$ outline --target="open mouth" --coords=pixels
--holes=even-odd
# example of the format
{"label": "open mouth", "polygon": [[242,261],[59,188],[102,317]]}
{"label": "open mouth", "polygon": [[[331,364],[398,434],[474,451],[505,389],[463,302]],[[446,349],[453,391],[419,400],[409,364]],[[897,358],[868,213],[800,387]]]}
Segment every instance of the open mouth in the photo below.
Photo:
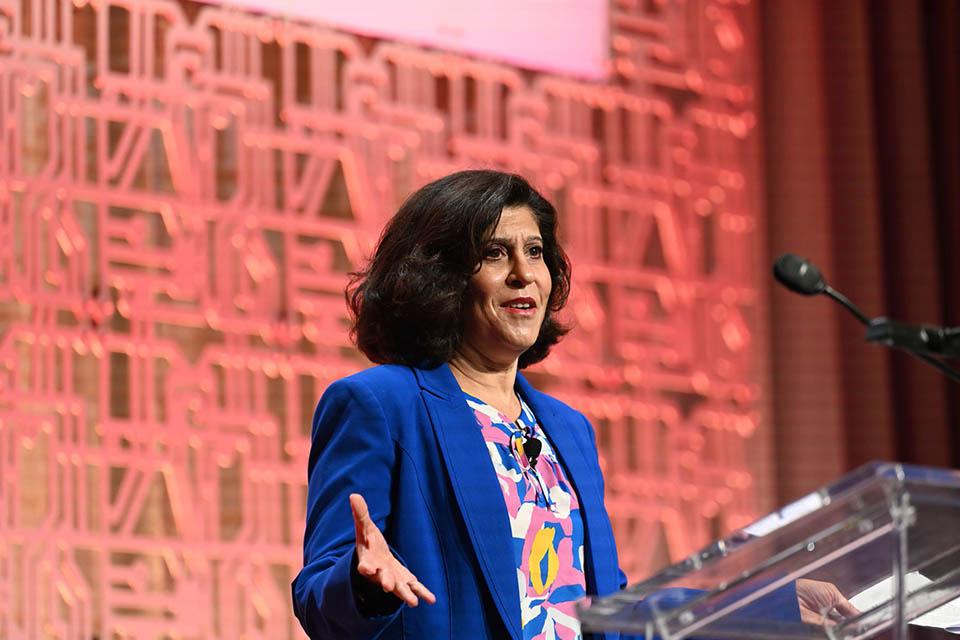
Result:
{"label": "open mouth", "polygon": [[500,306],[509,312],[522,314],[527,313],[534,313],[537,308],[536,300],[526,297],[513,299],[501,304]]}

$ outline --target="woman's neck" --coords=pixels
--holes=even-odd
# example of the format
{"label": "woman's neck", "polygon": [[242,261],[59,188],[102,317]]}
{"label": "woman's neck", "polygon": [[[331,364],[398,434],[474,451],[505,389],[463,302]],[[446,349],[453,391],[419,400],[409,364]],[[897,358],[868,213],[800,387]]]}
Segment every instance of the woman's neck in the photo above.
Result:
{"label": "woman's neck", "polygon": [[508,363],[495,362],[464,345],[449,362],[450,368],[459,385],[463,391],[478,398],[491,405],[509,418],[514,419],[520,414],[520,404],[514,389],[518,367],[516,359]]}

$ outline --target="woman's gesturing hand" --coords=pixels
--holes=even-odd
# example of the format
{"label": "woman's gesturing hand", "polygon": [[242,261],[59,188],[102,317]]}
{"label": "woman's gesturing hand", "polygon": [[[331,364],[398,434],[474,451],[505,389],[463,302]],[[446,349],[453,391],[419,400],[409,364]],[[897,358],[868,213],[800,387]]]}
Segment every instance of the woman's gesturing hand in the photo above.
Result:
{"label": "woman's gesturing hand", "polygon": [[367,504],[360,494],[351,494],[349,498],[356,531],[357,569],[360,575],[382,588],[384,592],[393,593],[411,607],[418,606],[420,597],[432,605],[436,602],[435,596],[404,566],[394,556],[390,550],[382,533],[370,517]]}

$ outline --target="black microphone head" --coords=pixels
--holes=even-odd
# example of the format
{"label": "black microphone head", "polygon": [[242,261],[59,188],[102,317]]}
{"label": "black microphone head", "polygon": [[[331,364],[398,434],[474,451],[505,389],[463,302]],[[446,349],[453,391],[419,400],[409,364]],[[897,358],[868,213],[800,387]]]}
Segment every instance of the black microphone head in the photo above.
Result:
{"label": "black microphone head", "polygon": [[777,281],[792,291],[805,295],[815,295],[824,292],[827,286],[818,268],[806,259],[794,254],[787,253],[778,257],[773,266],[773,273]]}

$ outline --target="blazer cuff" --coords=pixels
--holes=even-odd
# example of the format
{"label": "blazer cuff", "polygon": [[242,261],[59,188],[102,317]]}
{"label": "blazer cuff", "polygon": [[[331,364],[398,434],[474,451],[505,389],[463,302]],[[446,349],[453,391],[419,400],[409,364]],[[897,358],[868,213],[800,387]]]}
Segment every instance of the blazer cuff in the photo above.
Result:
{"label": "blazer cuff", "polygon": [[309,624],[303,625],[311,637],[336,638],[371,638],[376,637],[395,621],[401,609],[399,608],[390,615],[368,617],[359,610],[351,579],[351,568],[354,552],[344,554],[327,570],[325,579],[326,587],[315,606],[319,607],[317,620],[312,620],[309,610],[305,615]]}
{"label": "blazer cuff", "polygon": [[356,549],[353,550],[350,567],[350,582],[352,587],[356,609],[364,618],[372,618],[388,616],[397,612],[404,603],[401,599],[392,593],[383,591],[380,587],[358,573],[358,558]]}

